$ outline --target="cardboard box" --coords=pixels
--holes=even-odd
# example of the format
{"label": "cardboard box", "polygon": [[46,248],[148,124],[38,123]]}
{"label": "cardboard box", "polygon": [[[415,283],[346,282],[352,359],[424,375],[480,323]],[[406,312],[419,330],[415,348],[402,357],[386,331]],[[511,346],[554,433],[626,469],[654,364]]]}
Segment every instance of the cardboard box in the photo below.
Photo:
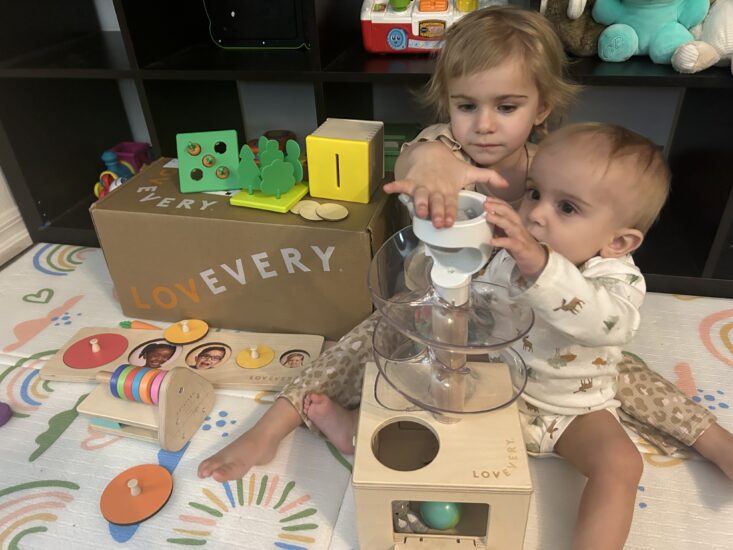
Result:
{"label": "cardboard box", "polygon": [[349,209],[349,216],[340,222],[308,221],[292,213],[282,214],[231,206],[226,196],[207,193],[181,194],[178,188],[178,169],[165,166],[171,159],[159,159],[138,175],[91,207],[91,216],[124,313],[132,317],[165,321],[199,318],[216,327],[268,332],[290,332],[322,335],[330,339],[339,338],[371,313],[372,305],[367,286],[368,267],[374,253],[392,233],[398,218],[397,201],[378,190],[369,204],[342,203]]}

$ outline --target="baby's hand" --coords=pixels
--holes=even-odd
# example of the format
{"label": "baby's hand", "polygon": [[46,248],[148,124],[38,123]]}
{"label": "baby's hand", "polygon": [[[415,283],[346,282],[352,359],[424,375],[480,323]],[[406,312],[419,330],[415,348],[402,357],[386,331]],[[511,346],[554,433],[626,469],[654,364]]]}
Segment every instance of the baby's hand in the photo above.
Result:
{"label": "baby's hand", "polygon": [[459,191],[472,183],[485,183],[496,188],[508,187],[507,183],[499,174],[492,170],[475,167],[455,157],[448,147],[438,141],[414,144],[398,159],[396,174],[404,176],[384,186],[386,193],[405,193],[412,196],[416,215],[425,220],[429,215],[435,228],[451,227],[455,221]]}
{"label": "baby's hand", "polygon": [[505,248],[514,259],[519,270],[525,278],[532,280],[537,278],[544,268],[547,262],[547,251],[525,228],[518,213],[506,202],[498,198],[488,197],[484,203],[487,222],[495,225],[494,236],[491,241],[492,246]]}

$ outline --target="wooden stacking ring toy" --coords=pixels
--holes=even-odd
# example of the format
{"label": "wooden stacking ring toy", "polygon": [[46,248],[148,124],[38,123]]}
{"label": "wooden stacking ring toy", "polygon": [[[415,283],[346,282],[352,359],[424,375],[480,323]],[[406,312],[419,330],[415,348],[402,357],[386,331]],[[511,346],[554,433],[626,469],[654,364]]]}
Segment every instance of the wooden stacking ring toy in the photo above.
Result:
{"label": "wooden stacking ring toy", "polygon": [[169,342],[175,344],[188,344],[199,340],[208,334],[209,326],[205,321],[194,319],[178,321],[167,328],[164,332],[164,338]]}
{"label": "wooden stacking ring toy", "polygon": [[237,356],[236,361],[240,367],[248,369],[254,369],[261,368],[271,363],[274,358],[274,350],[268,346],[262,345],[257,346],[253,346],[240,352]]}
{"label": "wooden stacking ring toy", "polygon": [[143,464],[128,469],[118,475],[109,482],[102,494],[100,500],[100,509],[104,517],[111,523],[119,525],[129,525],[141,522],[155,515],[167,502],[172,494],[173,484],[173,479],[169,471],[161,466],[153,464]]}
{"label": "wooden stacking ring toy", "polygon": [[178,367],[168,370],[122,364],[113,371],[99,371],[95,377],[102,384],[77,406],[78,412],[104,420],[98,423],[97,429],[123,436],[158,442],[163,449],[174,452],[180,450],[190,439],[212,409],[215,397],[212,385],[205,378],[188,368]]}

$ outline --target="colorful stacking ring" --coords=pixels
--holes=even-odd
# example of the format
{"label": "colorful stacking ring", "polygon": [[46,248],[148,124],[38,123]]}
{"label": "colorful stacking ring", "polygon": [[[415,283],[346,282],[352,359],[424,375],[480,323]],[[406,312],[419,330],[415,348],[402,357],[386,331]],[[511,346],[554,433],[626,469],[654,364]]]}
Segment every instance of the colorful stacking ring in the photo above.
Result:
{"label": "colorful stacking ring", "polygon": [[127,398],[124,389],[127,376],[127,373],[131,371],[134,367],[129,365],[127,365],[121,369],[117,380],[116,387],[117,396],[122,399]]}
{"label": "colorful stacking ring", "polygon": [[120,373],[129,365],[121,365],[116,368],[112,375],[110,379],[109,386],[110,391],[113,396],[120,399],[120,395],[117,392],[117,384],[119,377]]}
{"label": "colorful stacking ring", "polygon": [[123,375],[125,379],[124,382],[124,394],[127,399],[131,401],[136,401],[133,392],[132,388],[134,379],[138,371],[142,367],[133,367],[127,372]]}
{"label": "colorful stacking ring", "polygon": [[132,394],[135,401],[142,402],[144,401],[140,392],[140,384],[142,379],[146,373],[145,369],[141,367],[135,373],[132,383]]}
{"label": "colorful stacking ring", "polygon": [[151,397],[151,384],[153,380],[160,372],[156,369],[149,369],[145,371],[145,372],[140,382],[139,393],[141,398],[143,402],[149,404],[153,404]]}
{"label": "colorful stacking ring", "polygon": [[129,365],[121,365],[115,369],[110,378],[109,386],[111,394],[115,397],[132,401],[140,402],[157,405],[159,401],[160,390],[163,380],[169,371],[144,367],[137,367]]}
{"label": "colorful stacking ring", "polygon": [[168,371],[161,371],[156,377],[153,381],[151,387],[151,394],[150,394],[152,402],[156,405],[159,403],[159,399],[160,389],[163,381]]}

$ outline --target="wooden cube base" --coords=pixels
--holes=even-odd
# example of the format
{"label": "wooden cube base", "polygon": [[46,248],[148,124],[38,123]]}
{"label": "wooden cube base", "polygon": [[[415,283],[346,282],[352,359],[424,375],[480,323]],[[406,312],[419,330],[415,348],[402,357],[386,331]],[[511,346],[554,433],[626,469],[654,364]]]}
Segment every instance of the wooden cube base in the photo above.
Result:
{"label": "wooden cube base", "polygon": [[[407,548],[478,548],[486,550],[522,550],[532,487],[516,403],[490,413],[463,416],[459,422],[450,424],[439,422],[430,412],[418,410],[404,399],[382,378],[375,393],[378,371],[375,364],[369,363],[366,367],[354,457],[353,484],[360,547],[376,550]],[[444,531],[431,530],[426,534],[396,533],[393,527],[392,502],[403,500],[417,502],[433,501],[462,503],[463,511],[462,519],[455,528]],[[508,368],[504,364],[468,363],[469,368],[491,369],[499,387],[510,383]]]}

